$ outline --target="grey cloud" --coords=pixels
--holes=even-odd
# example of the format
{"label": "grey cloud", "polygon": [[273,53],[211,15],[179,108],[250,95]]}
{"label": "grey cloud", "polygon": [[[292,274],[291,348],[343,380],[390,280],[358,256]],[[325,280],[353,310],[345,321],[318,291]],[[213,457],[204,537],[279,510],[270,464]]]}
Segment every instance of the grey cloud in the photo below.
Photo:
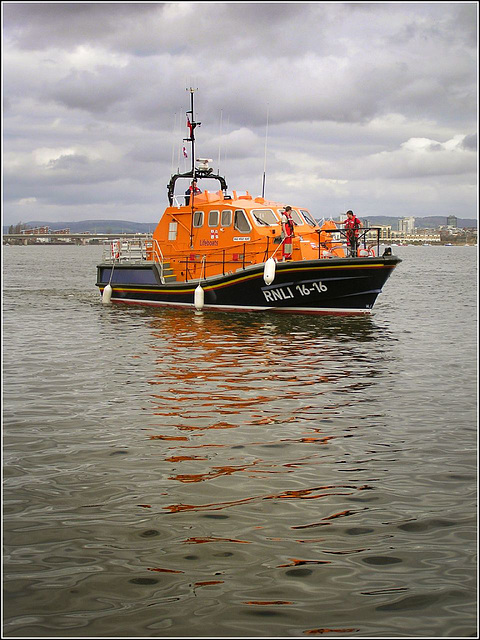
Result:
{"label": "grey cloud", "polygon": [[129,84],[121,81],[117,72],[110,69],[103,74],[100,72],[95,74],[87,71],[74,71],[65,78],[45,89],[41,97],[57,101],[72,109],[82,109],[94,113],[103,112],[116,103],[126,100],[129,96]]}
{"label": "grey cloud", "polygon": [[[443,37],[447,24],[459,43],[462,30],[456,10],[452,15],[436,6],[420,5],[416,13],[402,5],[295,3],[196,3],[79,5],[54,5],[22,5],[6,28],[7,34],[19,28],[42,31],[37,36],[32,32],[29,43],[42,42],[44,46],[74,45],[89,40],[95,45],[126,52],[131,56],[126,70],[100,69],[93,77],[75,71],[49,88],[43,95],[98,114],[119,102],[124,103],[124,116],[152,122],[167,103],[161,97],[166,95],[171,100],[173,86],[184,85],[192,75],[208,96],[207,105],[217,112],[224,107],[236,125],[262,126],[267,100],[275,95],[275,108],[271,108],[272,121],[319,120],[365,122],[379,114],[391,112],[398,103],[410,116],[432,110],[438,118],[455,116],[459,122],[475,104],[476,90],[470,84],[476,61],[465,52],[450,52]],[[359,49],[359,31],[365,27],[365,13],[368,19],[368,43]],[[432,54],[441,42],[442,63],[432,70]],[[51,21],[57,34],[45,39]],[[401,47],[402,32],[408,32],[407,46]],[[186,38],[190,22],[196,26]],[[92,24],[93,36],[87,29]],[[60,7],[56,17],[54,6]],[[232,30],[232,23],[240,26]]]}
{"label": "grey cloud", "polygon": [[477,133],[473,134],[470,134],[465,136],[462,143],[462,147],[468,150],[477,151],[478,146]]}
{"label": "grey cloud", "polygon": [[[476,148],[476,9],[466,3],[179,3],[13,3],[4,5],[4,146],[9,162],[4,171],[6,212],[17,217],[33,196],[45,209],[68,206],[69,216],[82,211],[80,203],[99,204],[94,218],[129,212],[146,220],[156,220],[172,165],[177,165],[185,134],[186,86],[197,86],[196,111],[202,126],[197,131],[198,149],[216,162],[219,152],[231,188],[260,190],[267,114],[269,126],[267,187],[273,197],[300,197],[307,207],[323,199],[326,211],[335,211],[342,199],[380,208],[393,206],[389,194],[394,195],[398,212],[415,202],[410,183],[422,175],[431,195],[425,205],[438,208],[439,201],[455,201],[456,184],[472,183],[472,153]],[[36,165],[32,159],[39,149],[54,149],[58,152],[48,167]],[[423,155],[401,146],[411,139],[431,140]],[[466,188],[458,197],[465,207],[476,207],[471,195],[466,199]],[[455,154],[442,146],[447,140],[459,139]]]}
{"label": "grey cloud", "polygon": [[14,40],[19,47],[26,49],[49,49],[53,42],[56,47],[69,47],[73,45],[97,41],[115,33],[132,19],[142,15],[148,15],[161,10],[163,3],[92,3],[88,2],[66,3],[34,3],[5,3],[3,9],[5,34]]}

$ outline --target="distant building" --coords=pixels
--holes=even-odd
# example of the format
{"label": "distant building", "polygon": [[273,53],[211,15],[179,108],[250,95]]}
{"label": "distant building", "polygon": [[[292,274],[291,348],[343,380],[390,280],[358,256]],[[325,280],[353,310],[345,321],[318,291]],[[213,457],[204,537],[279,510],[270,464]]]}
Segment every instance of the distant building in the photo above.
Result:
{"label": "distant building", "polygon": [[366,241],[374,243],[377,239],[377,233],[376,229],[379,229],[379,238],[380,242],[390,242],[392,237],[392,230],[391,225],[381,225],[375,224],[375,230],[369,231],[366,234]]}
{"label": "distant building", "polygon": [[456,216],[452,215],[451,215],[447,217],[447,227],[457,228],[458,224],[458,220]]}
{"label": "distant building", "polygon": [[48,234],[49,232],[49,227],[47,226],[42,226],[44,227],[39,227],[27,229],[24,229],[20,232],[23,234],[31,235],[44,234]]}
{"label": "distant building", "polygon": [[399,219],[398,226],[398,231],[399,231],[406,234],[410,234],[414,232],[415,226],[415,218],[413,217],[407,217]]}

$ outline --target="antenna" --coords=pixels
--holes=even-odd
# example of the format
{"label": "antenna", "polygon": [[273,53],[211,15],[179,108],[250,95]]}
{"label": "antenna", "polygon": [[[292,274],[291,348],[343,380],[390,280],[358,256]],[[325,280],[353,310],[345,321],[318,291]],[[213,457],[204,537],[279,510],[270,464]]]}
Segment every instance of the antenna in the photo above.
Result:
{"label": "antenna", "polygon": [[174,116],[173,132],[172,139],[172,148],[171,169],[171,174],[173,175],[174,170],[175,154],[175,148],[176,126],[177,114],[175,111]]}
{"label": "antenna", "polygon": [[[224,172],[227,165],[228,157],[228,146],[226,145],[225,144],[223,152],[224,160]],[[230,116],[227,116],[227,121],[226,128],[228,132],[230,125]]]}
{"label": "antenna", "polygon": [[218,156],[218,173],[220,170],[221,148],[222,129],[223,119],[223,110],[221,110],[220,115],[219,139]]}
{"label": "antenna", "polygon": [[262,197],[266,196],[265,195],[265,189],[266,173],[267,151],[268,126],[269,120],[269,106],[267,102],[267,120],[266,125],[265,140],[264,161],[263,181],[262,182]]}

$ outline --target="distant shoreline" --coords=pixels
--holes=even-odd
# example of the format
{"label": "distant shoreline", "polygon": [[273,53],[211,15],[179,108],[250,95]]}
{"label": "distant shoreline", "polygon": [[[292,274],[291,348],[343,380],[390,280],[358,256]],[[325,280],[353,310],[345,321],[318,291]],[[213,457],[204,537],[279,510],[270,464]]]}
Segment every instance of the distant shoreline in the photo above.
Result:
{"label": "distant shoreline", "polygon": [[[81,221],[56,221],[51,222],[45,221],[30,221],[8,225],[3,225],[3,234],[8,234],[11,227],[21,224],[28,228],[47,227],[52,231],[68,228],[71,233],[78,233],[103,234],[107,233],[118,234],[126,233],[131,234],[139,233],[146,234],[155,232],[158,222],[144,223],[138,223],[133,221],[119,220],[95,220],[89,219]],[[447,216],[428,216],[426,217],[415,217],[415,227],[419,229],[436,229],[447,226]],[[401,217],[391,216],[371,216],[358,214],[360,218],[368,221],[369,226],[389,226],[396,227]],[[478,220],[474,219],[457,217],[457,228],[478,229]],[[331,219],[327,215],[324,219]]]}

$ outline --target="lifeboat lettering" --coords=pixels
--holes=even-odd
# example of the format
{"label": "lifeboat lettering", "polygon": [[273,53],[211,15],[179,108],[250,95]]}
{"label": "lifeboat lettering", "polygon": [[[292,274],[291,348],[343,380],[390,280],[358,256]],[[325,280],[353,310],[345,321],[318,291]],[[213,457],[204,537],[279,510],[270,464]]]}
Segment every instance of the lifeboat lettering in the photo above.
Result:
{"label": "lifeboat lettering", "polygon": [[315,281],[307,284],[301,283],[303,284],[296,285],[296,288],[302,296],[306,296],[310,295],[310,293],[314,292],[323,293],[327,291],[327,286],[320,281]]}
{"label": "lifeboat lettering", "polygon": [[315,282],[310,282],[311,286],[305,285],[307,284],[302,284],[296,285],[296,288],[302,296],[307,296],[311,294],[309,293],[315,292],[322,293],[327,291],[327,286],[320,281]]}
{"label": "lifeboat lettering", "polygon": [[266,301],[271,302],[286,300],[294,298],[294,294],[288,286],[284,288],[279,288],[267,290],[264,289],[262,290],[265,297]]}

